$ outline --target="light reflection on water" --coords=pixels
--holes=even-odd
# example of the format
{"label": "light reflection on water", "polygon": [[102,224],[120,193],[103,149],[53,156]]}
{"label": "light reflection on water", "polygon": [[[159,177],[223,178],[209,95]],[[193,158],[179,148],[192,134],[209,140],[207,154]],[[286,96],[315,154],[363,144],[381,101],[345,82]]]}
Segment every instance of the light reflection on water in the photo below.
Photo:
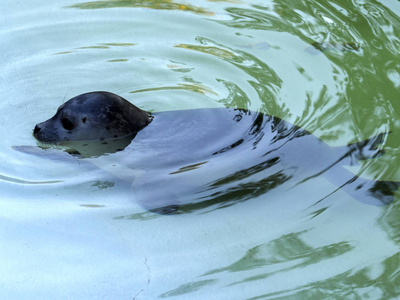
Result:
{"label": "light reflection on water", "polygon": [[[96,90],[107,90],[120,94],[142,108],[153,112],[221,106],[248,109],[279,117],[304,128],[333,146],[359,141],[390,131],[384,141],[385,155],[349,168],[355,173],[380,180],[400,180],[398,148],[399,135],[398,106],[399,16],[385,5],[372,1],[325,1],[267,1],[269,2],[208,1],[180,3],[176,1],[110,1],[49,3],[36,1],[3,5],[0,34],[2,39],[0,85],[4,95],[0,106],[3,112],[0,178],[1,232],[2,253],[0,260],[4,272],[0,279],[3,297],[69,298],[119,298],[123,299],[186,298],[227,299],[296,297],[300,298],[353,297],[389,298],[399,296],[398,202],[378,208],[358,202],[341,190],[324,199],[336,187],[320,177],[288,189],[282,184],[266,193],[258,183],[248,182],[249,193],[226,193],[226,204],[234,198],[236,204],[219,209],[201,207],[201,202],[193,203],[186,213],[174,216],[162,216],[149,212],[139,205],[131,191],[131,183],[123,171],[124,157],[118,161],[72,158],[60,151],[53,156],[30,154],[17,147],[37,147],[31,135],[34,124],[49,118],[63,101],[81,93]],[[215,183],[223,188],[235,181],[226,177]],[[321,157],[315,157],[315,165],[320,167]],[[50,184],[30,184],[26,182],[54,182]]]}

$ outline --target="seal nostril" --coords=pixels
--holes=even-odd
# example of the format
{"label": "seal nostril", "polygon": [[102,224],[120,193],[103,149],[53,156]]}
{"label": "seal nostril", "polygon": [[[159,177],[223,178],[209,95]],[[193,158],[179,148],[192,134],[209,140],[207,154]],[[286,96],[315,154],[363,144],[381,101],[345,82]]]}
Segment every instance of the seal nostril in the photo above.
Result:
{"label": "seal nostril", "polygon": [[37,134],[41,129],[37,124],[34,129],[34,134]]}

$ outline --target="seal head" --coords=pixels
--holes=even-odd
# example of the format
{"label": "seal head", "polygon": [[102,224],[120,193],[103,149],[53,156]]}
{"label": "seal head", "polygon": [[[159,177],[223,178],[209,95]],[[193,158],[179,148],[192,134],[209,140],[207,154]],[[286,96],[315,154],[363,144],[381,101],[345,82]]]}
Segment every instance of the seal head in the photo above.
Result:
{"label": "seal head", "polygon": [[115,94],[108,92],[90,92],[74,97],[59,107],[56,114],[51,118],[43,122],[36,125],[33,132],[34,137],[40,142],[48,144],[57,144],[70,141],[101,141],[119,138],[130,135],[133,135],[148,125],[152,119],[151,115],[135,106],[125,99]]}

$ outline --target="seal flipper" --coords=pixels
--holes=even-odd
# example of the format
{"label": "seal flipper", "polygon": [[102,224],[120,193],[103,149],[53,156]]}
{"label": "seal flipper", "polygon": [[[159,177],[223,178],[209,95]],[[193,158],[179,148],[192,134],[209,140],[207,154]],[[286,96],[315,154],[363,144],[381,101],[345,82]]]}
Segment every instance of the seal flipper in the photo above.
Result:
{"label": "seal flipper", "polygon": [[[334,193],[340,189],[342,189],[351,196],[357,200],[364,203],[372,205],[380,206],[390,204],[395,198],[395,194],[400,186],[400,182],[384,181],[376,181],[363,178],[346,171],[347,175],[352,176],[352,177],[327,196],[327,197]],[[328,172],[327,176],[330,181],[334,183],[339,178],[343,178],[343,172],[340,172],[339,177],[333,176]]]}
{"label": "seal flipper", "polygon": [[[390,204],[395,198],[395,194],[397,190],[398,190],[400,186],[400,182],[382,181],[375,181],[362,178],[358,177],[354,182],[356,191],[362,191],[368,196],[366,197],[371,197],[380,201],[377,205],[383,205]],[[349,188],[352,187],[350,183]]]}
{"label": "seal flipper", "polygon": [[[395,198],[395,194],[400,186],[400,182],[388,181],[377,181],[363,178],[348,171],[343,172],[343,167],[340,171],[336,168],[329,168],[325,174],[330,181],[337,184],[340,181],[339,187],[333,193],[340,189],[342,189],[354,198],[361,202],[379,206],[391,203]],[[383,144],[385,139],[389,133],[382,133],[372,138],[345,146],[344,154],[341,158],[343,164],[348,165],[358,165],[358,161],[376,158],[384,154],[384,150],[379,146]],[[346,181],[343,183],[343,178]]]}
{"label": "seal flipper", "polygon": [[376,158],[384,154],[384,150],[378,146],[383,144],[387,136],[390,132],[385,133],[381,133],[374,137],[366,140],[347,145],[346,147],[349,154],[349,156],[352,160],[351,165],[354,163],[354,159],[358,161],[361,160]]}

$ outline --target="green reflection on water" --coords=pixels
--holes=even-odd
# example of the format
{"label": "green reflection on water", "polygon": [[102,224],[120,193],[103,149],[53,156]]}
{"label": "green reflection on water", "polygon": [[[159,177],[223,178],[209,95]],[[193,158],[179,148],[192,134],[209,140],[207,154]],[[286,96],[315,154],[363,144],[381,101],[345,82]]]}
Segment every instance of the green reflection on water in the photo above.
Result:
{"label": "green reflection on water", "polygon": [[398,270],[400,259],[400,254],[397,253],[392,256],[385,259],[382,264],[384,271],[377,277],[370,276],[373,272],[371,267],[365,267],[358,270],[350,270],[324,280],[317,281],[292,289],[284,290],[277,292],[260,295],[249,299],[264,299],[268,298],[279,299],[365,299],[395,299],[400,293],[400,278]]}
{"label": "green reflection on water", "polygon": [[163,298],[167,298],[173,296],[177,296],[186,294],[191,293],[198,290],[202,288],[210,285],[218,281],[216,280],[203,280],[201,281],[193,282],[185,284],[173,290],[163,294],[158,297]]}
{"label": "green reflection on water", "polygon": [[202,94],[211,94],[216,95],[218,94],[211,89],[206,86],[200,84],[194,83],[180,83],[182,84],[178,84],[175,86],[169,86],[155,87],[143,89],[139,89],[129,92],[133,94],[135,93],[139,93],[153,91],[174,90],[185,90]]}
{"label": "green reflection on water", "polygon": [[206,15],[210,15],[212,13],[200,7],[198,7],[184,3],[180,3],[169,0],[113,0],[108,1],[101,1],[85,2],[73,5],[68,7],[74,8],[87,9],[100,9],[124,7],[143,8],[162,10],[176,10],[193,12],[193,13]]}
{"label": "green reflection on water", "polygon": [[[281,116],[283,108],[276,104],[276,100],[278,92],[283,82],[272,68],[267,64],[255,56],[245,51],[237,50],[204,37],[197,37],[196,40],[202,45],[190,44],[182,44],[176,45],[176,47],[200,52],[217,57],[241,70],[246,74],[250,75],[252,79],[248,81],[257,93],[260,99],[265,99],[264,106],[259,110],[266,112],[273,110]],[[226,85],[230,93],[234,91],[234,97],[229,97],[222,100],[226,104],[228,99],[240,99],[241,107],[248,107],[250,100],[247,96],[244,99],[237,96],[246,94],[241,92],[239,87],[233,83],[225,81],[222,79],[216,79],[218,80]],[[233,106],[239,102],[233,102],[228,103]],[[240,94],[235,94],[237,90]],[[281,115],[277,112],[281,111]]]}
{"label": "green reflection on water", "polygon": [[[387,143],[390,153],[369,166],[368,171],[375,178],[385,178],[391,180],[399,180],[400,155],[398,151],[398,142],[400,138],[400,126],[398,113],[400,104],[398,100],[400,81],[399,51],[400,43],[399,37],[400,18],[381,3],[373,1],[359,2],[326,1],[322,3],[314,1],[296,1],[284,0],[268,2],[264,5],[253,5],[252,8],[234,7],[225,8],[231,19],[213,21],[233,28],[260,31],[286,32],[298,37],[311,46],[304,50],[314,49],[313,54],[320,52],[330,61],[333,72],[333,78],[336,82],[337,91],[327,90],[327,87],[322,87],[320,96],[316,99],[310,94],[306,95],[307,109],[296,123],[312,131],[323,128],[322,138],[327,141],[336,139],[346,131],[351,131],[359,138],[364,139],[377,133],[392,130],[392,134],[388,136]],[[252,72],[253,76],[263,83],[263,75]],[[321,115],[320,113],[328,103],[332,107]],[[260,98],[269,100],[268,93],[260,94]],[[254,86],[258,91],[268,85]],[[338,124],[343,124],[339,129],[333,129]],[[298,65],[298,70],[304,74],[304,70]],[[246,48],[254,48],[254,44]],[[270,85],[266,90],[271,90]]]}
{"label": "green reflection on water", "polygon": [[249,281],[263,279],[279,272],[283,272],[317,263],[325,259],[341,255],[349,251],[355,247],[346,241],[315,248],[302,241],[301,236],[304,232],[299,232],[286,235],[262,245],[257,246],[247,251],[245,255],[237,261],[226,267],[213,270],[203,275],[208,275],[227,271],[232,272],[236,272],[249,270],[262,267],[276,265],[277,269],[244,279],[245,280],[233,284],[243,283]]}

